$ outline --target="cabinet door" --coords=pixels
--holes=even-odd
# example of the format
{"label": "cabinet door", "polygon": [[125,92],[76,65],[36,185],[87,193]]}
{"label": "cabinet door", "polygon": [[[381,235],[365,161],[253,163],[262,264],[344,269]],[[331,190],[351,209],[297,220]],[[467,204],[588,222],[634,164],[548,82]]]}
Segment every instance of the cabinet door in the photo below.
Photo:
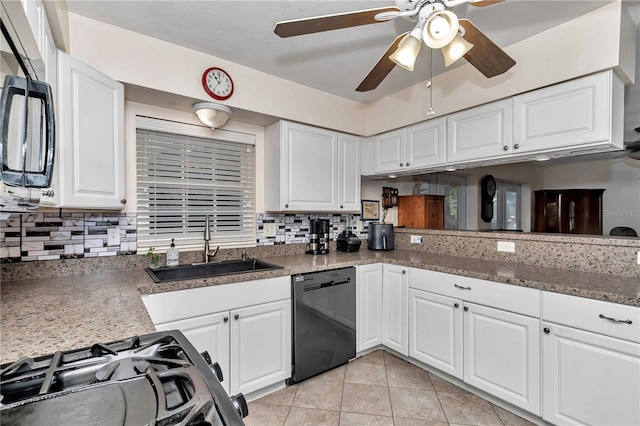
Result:
{"label": "cabinet door", "polygon": [[382,173],[400,170],[405,168],[405,140],[406,134],[405,129],[400,129],[376,136],[374,140],[374,169],[375,173]]}
{"label": "cabinet door", "polygon": [[477,160],[505,155],[512,152],[512,99],[506,99],[448,115],[446,119],[447,125],[447,162]]}
{"label": "cabinet door", "polygon": [[358,266],[358,272],[356,288],[357,303],[356,304],[356,320],[357,351],[358,352],[374,347],[382,343],[382,313],[383,309],[382,302],[383,284],[382,264],[373,264],[369,265]]}
{"label": "cabinet door", "polygon": [[284,300],[231,311],[231,338],[230,342],[231,376],[231,394],[241,392],[246,394],[281,381],[291,377],[291,300]]}
{"label": "cabinet door", "polygon": [[282,156],[282,185],[280,189],[283,193],[282,199],[285,203],[284,209],[290,211],[339,211],[338,194],[339,190],[338,145],[336,132],[295,123],[283,122],[282,135],[283,139]]}
{"label": "cabinet door", "polygon": [[408,317],[407,313],[408,295],[408,279],[407,268],[385,264],[383,267],[383,312],[382,343],[386,346],[404,355],[408,355]]}
{"label": "cabinet door", "polygon": [[60,207],[69,207],[119,209],[123,208],[124,190],[124,85],[59,51],[58,56],[58,95],[59,107],[56,112],[59,132],[56,160],[59,177],[57,191],[60,192]]}
{"label": "cabinet door", "polygon": [[183,333],[200,353],[207,351],[213,361],[218,363],[223,373],[223,381],[221,382],[225,390],[229,393],[230,378],[229,375],[230,371],[229,344],[229,311],[219,313],[181,320],[164,323],[155,325],[158,331],[165,331],[178,329]]}
{"label": "cabinet door", "polygon": [[410,169],[417,169],[428,166],[440,165],[445,163],[445,117],[440,117],[411,126],[406,129],[406,161],[405,166]]}
{"label": "cabinet door", "polygon": [[521,151],[531,151],[555,149],[569,146],[608,141],[611,139],[611,92],[612,70],[523,94],[514,97],[514,144],[519,144]]}
{"label": "cabinet door", "polygon": [[464,323],[464,381],[495,396],[537,415],[540,413],[539,320],[529,317],[465,302]]}
{"label": "cabinet door", "polygon": [[338,134],[339,160],[339,165],[340,175],[338,180],[340,184],[340,197],[339,204],[340,212],[360,212],[361,206],[361,195],[360,152],[360,138],[354,136]]}
{"label": "cabinet door", "polygon": [[409,289],[409,356],[426,364],[430,365],[459,379],[463,379],[463,360],[462,304],[460,300],[442,296],[431,293],[413,289]]}
{"label": "cabinet door", "polygon": [[587,424],[598,425],[640,425],[640,345],[635,343],[545,322],[541,325],[546,329],[542,336],[543,386],[543,404],[542,417],[551,423],[569,425]]}

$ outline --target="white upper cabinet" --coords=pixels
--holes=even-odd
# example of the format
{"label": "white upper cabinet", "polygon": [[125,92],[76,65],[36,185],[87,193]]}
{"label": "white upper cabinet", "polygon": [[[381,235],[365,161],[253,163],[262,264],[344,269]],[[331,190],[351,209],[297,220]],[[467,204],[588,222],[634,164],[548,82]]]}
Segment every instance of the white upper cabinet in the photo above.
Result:
{"label": "white upper cabinet", "polygon": [[412,171],[427,167],[444,164],[445,160],[445,119],[442,117],[376,136],[374,140],[374,173],[383,173],[395,171]]}
{"label": "white upper cabinet", "polygon": [[124,86],[120,83],[69,56],[63,52],[58,51],[58,68],[57,107],[56,116],[58,133],[54,168],[57,179],[54,198],[58,207],[122,209],[125,203],[124,166]]}
{"label": "white upper cabinet", "polygon": [[360,198],[359,139],[328,130],[286,121],[280,121],[267,127],[265,135],[266,139],[266,177],[265,206],[267,211],[312,211],[317,212],[360,211]]}
{"label": "white upper cabinet", "polygon": [[340,174],[338,180],[340,186],[339,197],[339,211],[359,211],[361,207],[361,184],[360,161],[360,148],[361,138],[343,134],[338,134],[338,161]]}
{"label": "white upper cabinet", "polygon": [[447,161],[451,163],[469,161],[506,155],[517,149],[512,143],[513,115],[512,111],[513,105],[512,99],[505,99],[455,113],[447,116]]}
{"label": "white upper cabinet", "polygon": [[624,91],[622,81],[611,71],[607,71],[527,93],[514,97],[514,145],[519,145],[520,151],[551,151],[573,146],[616,143],[621,144],[621,138],[613,138],[617,132],[622,130],[622,110]]}

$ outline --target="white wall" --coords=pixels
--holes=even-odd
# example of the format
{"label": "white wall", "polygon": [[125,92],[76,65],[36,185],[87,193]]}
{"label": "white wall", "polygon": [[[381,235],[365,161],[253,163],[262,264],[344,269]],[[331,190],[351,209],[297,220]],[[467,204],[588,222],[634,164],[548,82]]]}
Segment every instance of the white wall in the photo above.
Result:
{"label": "white wall", "polygon": [[603,160],[544,167],[542,185],[538,189],[605,189],[603,196],[603,234],[607,236],[612,228],[618,226],[627,226],[633,228],[640,234],[640,161],[627,159],[622,157],[612,160]]}

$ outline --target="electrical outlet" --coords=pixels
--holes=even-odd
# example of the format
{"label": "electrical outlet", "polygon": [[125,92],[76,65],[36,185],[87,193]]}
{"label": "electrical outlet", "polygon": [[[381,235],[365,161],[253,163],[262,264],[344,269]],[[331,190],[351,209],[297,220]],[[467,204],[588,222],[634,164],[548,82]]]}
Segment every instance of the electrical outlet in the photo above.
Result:
{"label": "electrical outlet", "polygon": [[120,245],[120,232],[119,228],[109,228],[111,229],[107,229],[107,245],[110,246],[115,246]]}
{"label": "electrical outlet", "polygon": [[363,222],[360,220],[359,219],[356,223],[356,232],[358,233],[362,233],[363,229]]}
{"label": "electrical outlet", "polygon": [[411,244],[421,244],[422,242],[422,238],[423,237],[419,236],[412,235],[411,238]]}
{"label": "electrical outlet", "polygon": [[502,252],[506,252],[515,253],[515,242],[499,241],[497,243],[497,251]]}
{"label": "electrical outlet", "polygon": [[276,237],[277,229],[277,227],[275,223],[264,223],[263,226],[263,233],[264,237]]}

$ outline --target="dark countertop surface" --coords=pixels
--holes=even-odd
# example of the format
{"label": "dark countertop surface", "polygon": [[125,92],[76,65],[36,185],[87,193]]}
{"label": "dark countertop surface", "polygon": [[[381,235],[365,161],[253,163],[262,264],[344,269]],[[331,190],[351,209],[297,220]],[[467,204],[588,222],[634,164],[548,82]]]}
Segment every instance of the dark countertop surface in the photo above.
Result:
{"label": "dark countertop surface", "polygon": [[1,289],[1,340],[0,363],[12,362],[23,356],[37,356],[101,342],[106,342],[155,331],[154,326],[145,308],[140,295],[222,284],[380,262],[443,272],[628,305],[640,306],[640,280],[636,277],[630,277],[493,261],[404,250],[384,252],[364,250],[354,253],[331,252],[326,255],[299,255],[261,258],[285,268],[275,270],[159,284],[154,283],[144,270],[131,270],[91,273],[49,278],[3,281]]}

